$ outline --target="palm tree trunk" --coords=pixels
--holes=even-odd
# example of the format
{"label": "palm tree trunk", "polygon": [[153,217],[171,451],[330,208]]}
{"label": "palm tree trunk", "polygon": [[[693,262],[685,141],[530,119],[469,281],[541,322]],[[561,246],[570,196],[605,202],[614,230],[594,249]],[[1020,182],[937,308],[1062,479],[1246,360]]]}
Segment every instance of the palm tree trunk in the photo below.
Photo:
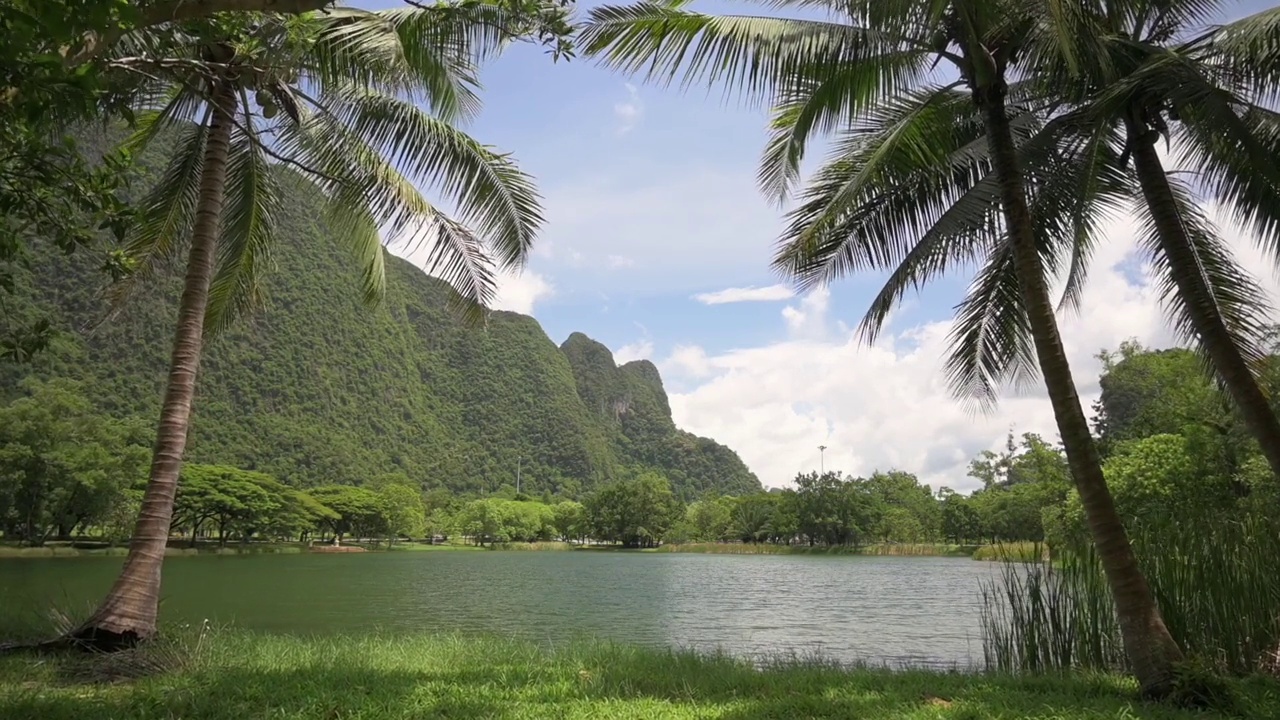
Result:
{"label": "palm tree trunk", "polygon": [[1156,697],[1168,695],[1176,666],[1183,654],[1166,627],[1151,590],[1139,566],[1101,470],[1101,462],[1082,409],[1056,321],[1037,245],[1005,105],[1006,88],[1001,81],[997,86],[975,90],[975,97],[982,109],[990,152],[1001,188],[1001,202],[1017,270],[1022,301],[1026,309],[1034,345],[1074,482],[1079,493],[1089,529],[1113,596],[1125,651],[1131,668],[1145,695]]}
{"label": "palm tree trunk", "polygon": [[1145,128],[1130,120],[1128,128],[1135,167],[1144,198],[1150,209],[1161,250],[1167,258],[1171,275],[1187,309],[1202,346],[1242,415],[1247,427],[1258,441],[1275,477],[1280,479],[1280,424],[1221,316],[1203,274],[1198,270],[1200,263],[1184,226],[1164,168],[1156,151],[1154,139],[1145,136]]}
{"label": "palm tree trunk", "polygon": [[234,85],[220,83],[211,99],[212,116],[209,128],[183,292],[181,298],[168,380],[159,422],[150,475],[124,567],[97,611],[71,637],[80,642],[106,649],[132,645],[153,635],[156,630],[162,563],[168,539],[202,348],[203,324],[214,267],[224,196],[229,146],[235,108]]}

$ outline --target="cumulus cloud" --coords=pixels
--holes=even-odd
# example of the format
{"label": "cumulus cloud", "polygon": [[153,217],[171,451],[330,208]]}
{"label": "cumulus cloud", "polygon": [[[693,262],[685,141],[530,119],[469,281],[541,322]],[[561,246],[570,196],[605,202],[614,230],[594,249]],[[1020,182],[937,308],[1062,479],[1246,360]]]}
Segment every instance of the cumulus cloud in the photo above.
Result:
{"label": "cumulus cloud", "polygon": [[[931,485],[970,491],[978,483],[965,475],[968,462],[978,451],[999,447],[1010,428],[1057,438],[1052,412],[1039,380],[1023,392],[1007,389],[995,413],[977,417],[949,394],[942,368],[951,321],[925,323],[886,334],[872,348],[861,344],[851,331],[828,317],[829,295],[816,291],[781,310],[788,336],[780,342],[716,353],[685,344],[659,360],[660,369],[685,391],[672,394],[671,403],[676,422],[687,430],[712,437],[736,450],[767,486],[785,486],[798,472],[818,469],[820,445],[826,445],[825,466],[860,475],[891,467],[910,471]],[[1158,291],[1135,246],[1137,223],[1126,215],[1113,221],[1095,256],[1092,274],[1080,311],[1060,318],[1060,325],[1086,413],[1098,392],[1099,352],[1133,336],[1153,347],[1175,343],[1158,303]],[[1273,294],[1280,288],[1268,263],[1239,228],[1222,227],[1238,251],[1238,258]]]}
{"label": "cumulus cloud", "polygon": [[827,312],[829,307],[830,292],[824,287],[811,292],[802,299],[798,305],[789,305],[782,310],[782,316],[786,323],[789,333],[794,337],[821,338],[827,334],[828,326]]}
{"label": "cumulus cloud", "polygon": [[692,299],[707,305],[711,305],[746,302],[765,302],[787,300],[794,296],[793,290],[785,285],[777,284],[763,287],[734,287],[712,292],[701,293],[694,295]]}
{"label": "cumulus cloud", "polygon": [[616,135],[624,135],[631,131],[640,121],[643,115],[644,107],[636,86],[630,83],[625,83],[624,86],[627,93],[627,99],[614,104],[613,109],[614,115],[617,122],[615,129]]}
{"label": "cumulus cloud", "polygon": [[647,339],[621,346],[614,353],[615,362],[620,365],[636,360],[645,359],[649,359],[653,356],[654,348],[653,344],[650,340]]}
{"label": "cumulus cloud", "polygon": [[506,310],[533,316],[536,302],[554,295],[555,287],[545,276],[530,270],[526,270],[521,274],[501,273],[498,279],[498,287],[495,299],[491,306],[495,309]]}

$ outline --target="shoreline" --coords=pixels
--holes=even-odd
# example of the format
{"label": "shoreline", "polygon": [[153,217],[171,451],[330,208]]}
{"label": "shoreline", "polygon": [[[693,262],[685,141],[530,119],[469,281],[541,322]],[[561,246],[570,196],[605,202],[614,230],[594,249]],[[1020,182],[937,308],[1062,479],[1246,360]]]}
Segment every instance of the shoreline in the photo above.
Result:
{"label": "shoreline", "polygon": [[[980,561],[997,561],[1009,559],[1024,562],[1033,561],[1042,548],[1031,543],[1011,543],[999,546],[991,545],[928,543],[880,543],[857,546],[821,546],[736,543],[699,543],[665,544],[655,548],[628,548],[612,545],[584,545],[561,542],[507,543],[482,546],[462,544],[431,544],[401,541],[392,546],[353,542],[335,548],[328,544],[305,545],[298,543],[237,543],[219,546],[215,543],[201,544],[194,548],[176,544],[166,548],[165,557],[209,555],[280,554],[341,554],[367,552],[443,552],[464,551],[577,552],[678,553],[744,555],[804,555],[880,557],[936,557],[969,558]],[[122,557],[127,554],[127,546],[87,547],[63,543],[52,543],[38,547],[20,547],[0,545],[0,558]]]}

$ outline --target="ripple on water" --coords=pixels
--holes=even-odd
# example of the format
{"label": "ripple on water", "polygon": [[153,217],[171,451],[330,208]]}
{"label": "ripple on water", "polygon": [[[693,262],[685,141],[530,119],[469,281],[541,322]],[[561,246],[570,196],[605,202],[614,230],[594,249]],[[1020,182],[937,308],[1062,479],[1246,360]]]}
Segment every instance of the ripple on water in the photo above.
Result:
{"label": "ripple on water", "polygon": [[[304,633],[369,631],[485,632],[557,642],[586,635],[638,644],[720,650],[762,662],[784,655],[806,657],[818,653],[835,661],[938,666],[972,665],[981,658],[978,582],[992,575],[990,564],[955,558],[846,557],[540,552],[439,553],[172,557],[166,564],[162,611],[167,619],[197,621],[207,618],[267,631]],[[107,589],[120,565],[119,558],[0,559],[0,597],[12,608],[85,607]]]}

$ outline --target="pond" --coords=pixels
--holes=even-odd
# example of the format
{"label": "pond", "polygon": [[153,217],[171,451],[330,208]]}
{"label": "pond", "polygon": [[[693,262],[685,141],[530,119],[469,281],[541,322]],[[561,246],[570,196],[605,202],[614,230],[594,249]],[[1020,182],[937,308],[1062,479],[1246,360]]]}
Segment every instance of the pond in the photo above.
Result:
{"label": "pond", "polygon": [[[165,563],[162,611],[163,622],[209,620],[262,631],[304,634],[381,631],[487,633],[555,643],[586,636],[637,644],[719,650],[746,657],[817,654],[840,661],[922,665],[980,665],[979,581],[993,576],[996,564],[955,558],[770,556],[586,552],[400,552],[394,553],[169,557]],[[71,613],[84,613],[106,591],[120,565],[120,558],[0,559],[0,605],[5,613],[29,613],[52,606]]]}

